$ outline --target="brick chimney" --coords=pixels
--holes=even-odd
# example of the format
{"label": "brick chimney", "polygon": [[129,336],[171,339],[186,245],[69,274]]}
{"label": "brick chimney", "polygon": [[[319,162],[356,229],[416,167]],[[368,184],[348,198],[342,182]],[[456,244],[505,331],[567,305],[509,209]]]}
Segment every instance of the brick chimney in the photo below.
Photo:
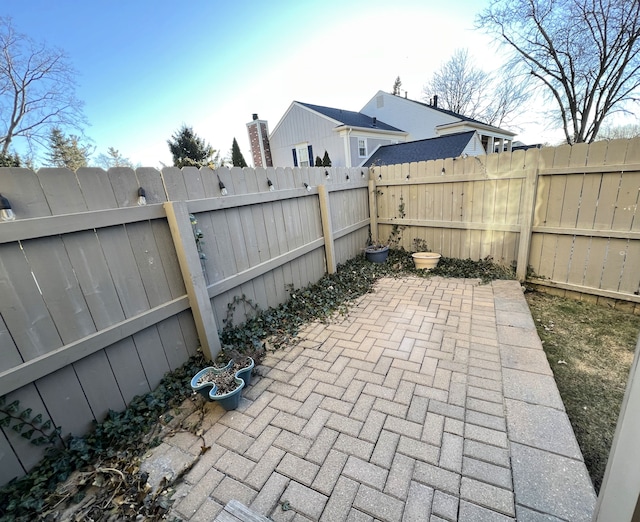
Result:
{"label": "brick chimney", "polygon": [[246,124],[248,132],[250,143],[252,158],[254,167],[272,167],[273,165],[269,141],[268,134],[269,136],[267,121],[259,119],[257,113],[252,114],[252,121]]}

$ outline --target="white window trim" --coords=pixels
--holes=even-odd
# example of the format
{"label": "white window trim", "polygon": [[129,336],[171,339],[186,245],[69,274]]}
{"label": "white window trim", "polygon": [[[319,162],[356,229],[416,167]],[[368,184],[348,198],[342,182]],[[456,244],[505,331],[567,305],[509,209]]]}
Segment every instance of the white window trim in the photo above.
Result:
{"label": "white window trim", "polygon": [[[295,146],[297,158],[298,166],[301,167],[307,166],[305,167],[311,166],[311,160],[308,156],[308,149],[309,143],[305,141],[304,143],[300,143]],[[306,160],[306,164],[303,164],[302,156],[301,151],[307,159]]]}
{"label": "white window trim", "polygon": [[[367,153],[368,147],[367,138],[357,138],[357,145],[359,158],[365,158],[367,157]],[[364,154],[361,154],[361,151],[360,142],[362,140],[364,144]]]}

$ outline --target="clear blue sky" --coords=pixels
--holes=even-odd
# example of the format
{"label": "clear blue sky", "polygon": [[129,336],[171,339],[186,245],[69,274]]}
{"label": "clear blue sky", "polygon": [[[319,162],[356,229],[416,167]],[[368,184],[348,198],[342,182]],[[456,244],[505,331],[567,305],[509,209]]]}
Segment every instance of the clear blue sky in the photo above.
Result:
{"label": "clear blue sky", "polygon": [[225,156],[236,136],[246,159],[250,160],[246,124],[255,112],[273,128],[293,100],[358,111],[379,89],[390,91],[398,74],[410,98],[421,99],[423,84],[456,47],[468,47],[480,64],[488,69],[497,59],[487,37],[473,30],[474,16],[488,0],[454,0],[447,2],[408,0],[326,0],[321,2],[280,0],[266,2],[243,0],[189,0],[185,2],[163,0],[2,0],[0,16],[12,16],[16,30],[65,50],[78,74],[78,97],[85,102],[84,111],[90,124],[86,131],[96,147],[96,155],[113,146],[137,165],[159,167],[161,162],[172,164],[166,141],[184,122]]}

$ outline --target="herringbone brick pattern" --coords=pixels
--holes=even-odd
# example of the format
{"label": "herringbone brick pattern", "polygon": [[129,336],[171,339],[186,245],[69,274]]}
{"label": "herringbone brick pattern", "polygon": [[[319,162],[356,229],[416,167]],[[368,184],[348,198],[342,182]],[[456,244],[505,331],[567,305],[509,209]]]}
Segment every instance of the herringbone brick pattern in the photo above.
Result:
{"label": "herringbone brick pattern", "polygon": [[211,448],[185,477],[172,513],[192,522],[210,520],[233,498],[276,521],[353,521],[360,520],[401,521],[514,520],[516,512],[503,389],[503,379],[493,285],[480,285],[473,279],[382,279],[371,294],[362,297],[348,316],[328,324],[312,323],[303,328],[299,345],[269,355],[248,389],[239,410],[227,412],[212,406],[205,441]]}

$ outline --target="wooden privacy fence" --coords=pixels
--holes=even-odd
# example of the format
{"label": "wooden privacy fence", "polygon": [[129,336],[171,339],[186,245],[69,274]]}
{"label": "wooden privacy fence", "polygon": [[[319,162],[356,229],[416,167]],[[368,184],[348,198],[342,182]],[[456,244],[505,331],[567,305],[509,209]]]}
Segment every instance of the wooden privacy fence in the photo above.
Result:
{"label": "wooden privacy fence", "polygon": [[[640,216],[638,209],[640,190],[640,138],[521,151],[478,157],[459,158],[374,168],[371,177],[372,234],[384,240],[395,225],[402,226],[402,246],[412,250],[415,237],[426,242],[430,249],[449,257],[479,259],[491,256],[496,261],[517,266],[518,277],[545,286],[599,298],[622,300],[640,310]],[[404,218],[399,209],[403,203]]]}
{"label": "wooden privacy fence", "polygon": [[[386,240],[395,224],[402,227],[402,247],[413,249],[413,239],[425,241],[431,249],[449,257],[479,259],[490,255],[497,261],[517,266],[518,277],[560,290],[625,301],[640,310],[640,219],[637,212],[640,189],[640,139],[634,139],[379,167],[370,170],[334,168],[258,169],[120,169],[38,170],[0,168],[0,191],[12,204],[18,220],[0,224],[0,395],[51,418],[64,435],[86,433],[94,420],[102,420],[109,409],[122,410],[133,397],[154,388],[166,372],[181,365],[201,344],[205,353],[215,353],[219,346],[217,334],[226,318],[241,323],[244,311],[238,306],[237,317],[228,317],[228,305],[242,294],[264,309],[286,301],[288,287],[302,288],[362,251],[369,234]],[[0,430],[0,485],[38,463],[43,452],[8,428]],[[137,206],[138,187],[146,190],[147,206]],[[222,197],[220,181],[230,194]]]}
{"label": "wooden privacy fence", "polygon": [[[35,173],[27,169],[0,168],[0,192],[10,200],[17,220],[0,224],[0,395],[40,413],[62,428],[61,436],[85,434],[94,420],[101,421],[110,409],[121,411],[134,396],[153,390],[165,373],[182,365],[201,343],[205,352],[215,353],[219,346],[217,334],[227,316],[228,304],[242,294],[264,309],[286,301],[288,285],[298,288],[317,281],[327,271],[361,251],[368,236],[368,185],[361,169],[175,169],[80,169],[76,174],[65,169],[42,169]],[[5,426],[0,433],[0,485],[25,472],[38,463],[44,452]],[[146,190],[146,206],[137,206],[139,186]],[[236,311],[235,323],[244,320],[243,310]],[[220,180],[229,194],[221,196]],[[196,244],[196,231],[201,231],[201,240]]]}

